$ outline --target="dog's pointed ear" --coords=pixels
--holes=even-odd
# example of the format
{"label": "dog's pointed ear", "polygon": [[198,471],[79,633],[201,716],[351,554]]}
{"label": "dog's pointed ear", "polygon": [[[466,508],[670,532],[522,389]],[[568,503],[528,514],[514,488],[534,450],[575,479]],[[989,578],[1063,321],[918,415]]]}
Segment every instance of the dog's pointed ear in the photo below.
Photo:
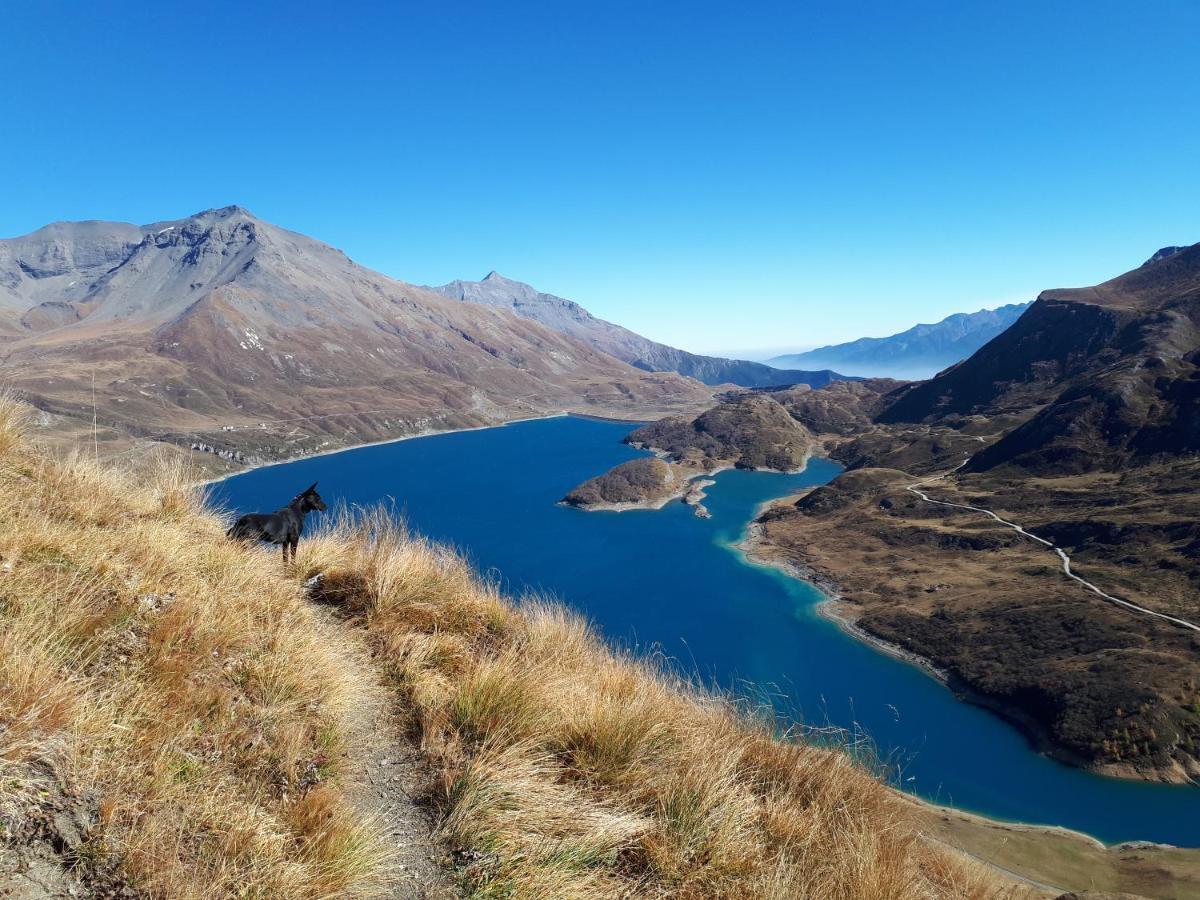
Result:
{"label": "dog's pointed ear", "polygon": [[317,486],[318,482],[314,482],[304,493],[308,494],[309,493],[314,493]]}

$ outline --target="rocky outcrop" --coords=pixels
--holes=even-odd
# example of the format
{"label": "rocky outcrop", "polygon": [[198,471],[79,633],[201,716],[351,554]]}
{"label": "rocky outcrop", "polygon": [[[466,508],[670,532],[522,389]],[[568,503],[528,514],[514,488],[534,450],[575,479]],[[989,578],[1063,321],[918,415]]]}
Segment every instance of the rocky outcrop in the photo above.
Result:
{"label": "rocky outcrop", "polygon": [[617,466],[602,475],[587,480],[568,493],[563,499],[564,504],[581,508],[601,509],[657,508],[674,498],[684,496],[690,488],[686,471],[653,456],[628,461]]}
{"label": "rocky outcrop", "polygon": [[724,401],[697,417],[675,416],[640,428],[627,435],[626,442],[637,447],[654,450],[677,462],[701,472],[709,472],[721,467],[791,471],[803,468],[816,446],[811,433],[791,416],[780,403],[767,394],[752,393],[738,395]]}
{"label": "rocky outcrop", "polygon": [[682,498],[683,502],[693,507],[695,515],[700,518],[711,518],[711,514],[702,502],[706,497],[706,488],[716,483],[715,480],[700,478],[691,482],[689,488]]}
{"label": "rocky outcrop", "polygon": [[872,422],[874,418],[888,403],[893,393],[904,386],[905,382],[881,378],[839,381],[831,383],[820,390],[808,390],[793,387],[770,395],[785,408],[793,418],[814,434],[853,435]]}
{"label": "rocky outcrop", "polygon": [[716,483],[702,476],[728,467],[793,471],[804,467],[816,444],[811,434],[792,418],[778,402],[763,394],[747,394],[730,397],[698,417],[670,417],[631,432],[624,440],[635,447],[653,450],[658,456],[631,460],[579,485],[562,499],[569,505],[591,509],[657,508],[677,497],[693,507],[696,517],[711,517],[703,502],[706,487]]}

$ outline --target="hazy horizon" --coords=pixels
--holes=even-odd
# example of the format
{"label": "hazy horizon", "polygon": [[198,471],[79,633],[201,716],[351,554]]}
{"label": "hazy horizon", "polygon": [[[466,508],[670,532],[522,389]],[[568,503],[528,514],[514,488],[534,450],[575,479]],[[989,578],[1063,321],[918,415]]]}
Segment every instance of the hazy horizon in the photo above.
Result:
{"label": "hazy horizon", "polygon": [[1200,241],[1194,161],[1200,153],[1200,122],[1178,111],[1200,78],[1190,63],[1200,7],[1167,1],[1133,8],[1114,2],[969,7],[875,3],[835,9],[767,3],[748,10],[703,3],[564,8],[525,4],[392,8],[365,20],[270,4],[249,7],[217,2],[201,18],[182,8],[148,9],[117,18],[105,9],[46,3],[8,10],[9,46],[0,64],[8,89],[0,110],[21,133],[0,146],[8,174],[0,233],[11,237],[62,219],[161,220],[235,202],[274,223],[333,244],[366,266],[414,283],[437,284],[499,270],[656,340],[699,352],[816,346],[893,333],[952,314],[1029,300],[1044,289],[1097,283],[1138,265],[1161,246]]}

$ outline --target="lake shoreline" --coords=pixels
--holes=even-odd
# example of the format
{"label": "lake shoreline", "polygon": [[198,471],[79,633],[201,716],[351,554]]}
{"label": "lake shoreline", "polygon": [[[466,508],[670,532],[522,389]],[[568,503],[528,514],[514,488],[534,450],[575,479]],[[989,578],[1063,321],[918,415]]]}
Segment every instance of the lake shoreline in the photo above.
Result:
{"label": "lake shoreline", "polygon": [[[698,469],[690,473],[683,479],[679,488],[664,497],[619,503],[603,502],[584,504],[574,504],[561,501],[562,505],[585,511],[622,512],[637,510],[658,510],[677,500],[693,506],[698,517],[707,518],[709,514],[702,502],[706,496],[705,489],[716,483],[712,478],[720,473],[736,469],[736,463],[724,463],[711,469]],[[689,464],[676,460],[664,450],[639,442],[628,444],[635,449],[649,453],[675,467],[687,469],[692,468]],[[763,467],[755,467],[749,471],[788,475],[803,474],[813,456],[810,451],[798,467],[786,470]]]}
{"label": "lake shoreline", "polygon": [[[1096,837],[1083,831],[1062,826],[1026,823],[993,818],[964,808],[938,803],[893,787],[894,792],[908,802],[919,807],[928,814],[957,816],[981,826],[999,829],[1015,833],[1034,834],[1050,836],[1061,836],[1085,842],[1097,849],[1106,850],[1144,843],[1137,841],[1127,841],[1108,844]],[[1174,847],[1168,844],[1157,844],[1161,847]]]}
{"label": "lake shoreline", "polygon": [[324,457],[359,449],[389,445],[417,439],[500,428],[520,423],[555,419],[566,417],[590,418],[600,421],[625,421],[591,416],[584,416],[564,411],[564,412],[510,419],[492,424],[444,429],[432,429],[388,439],[351,444],[340,447],[252,465],[248,465],[218,477],[196,482],[202,486],[215,485],[234,477],[258,470]]}
{"label": "lake shoreline", "polygon": [[[818,616],[834,624],[847,635],[881,653],[911,665],[945,686],[958,700],[985,708],[1004,718],[1025,734],[1034,748],[1059,762],[1108,777],[1116,777],[1057,756],[1042,746],[1032,722],[1029,726],[1010,712],[965,688],[956,689],[953,677],[927,659],[870,633],[845,614],[841,607],[845,602],[836,583],[826,576],[800,564],[765,554],[761,526],[755,521],[762,512],[783,498],[762,503],[748,524],[743,538],[731,547],[752,563],[774,569],[815,588],[823,597],[812,607]],[[1109,844],[1087,832],[1062,826],[1014,821],[997,818],[966,808],[938,803],[893,787],[897,794],[932,814],[954,814],[983,826],[1024,833],[1065,836],[1084,841],[1101,849],[1109,849],[1138,841],[1126,841]]]}
{"label": "lake shoreline", "polygon": [[745,535],[735,548],[749,560],[776,569],[817,589],[825,597],[813,607],[817,615],[835,624],[846,634],[878,651],[915,667],[946,687],[957,700],[986,709],[1003,719],[1023,734],[1035,751],[1062,764],[1086,771],[1098,776],[1136,782],[1171,784],[1180,786],[1196,784],[1186,773],[1156,769],[1150,772],[1119,765],[1095,765],[1057,744],[1045,728],[1020,708],[981,693],[927,658],[874,634],[862,627],[850,613],[852,606],[843,598],[840,588],[831,577],[794,561],[769,554],[764,528],[755,520],[767,509],[785,498],[778,498],[761,505],[748,525]]}
{"label": "lake shoreline", "polygon": [[[922,677],[876,661],[888,655],[918,665],[921,661],[851,630],[854,606],[847,609],[833,580],[784,562],[777,546],[755,547],[760,530],[755,521],[766,507],[786,503],[834,477],[839,466],[814,455],[805,477],[774,479],[743,470],[727,475],[709,492],[717,529],[689,527],[668,508],[661,516],[634,517],[594,527],[578,517],[551,512],[562,489],[582,473],[630,455],[620,444],[623,423],[572,415],[532,417],[468,429],[449,429],[370,444],[397,444],[393,451],[342,457],[303,470],[312,482],[315,469],[352,503],[366,504],[381,493],[399,495],[431,538],[468,549],[482,571],[503,572],[505,582],[574,599],[619,642],[630,631],[640,646],[664,641],[677,661],[702,646],[696,665],[711,673],[744,674],[748,658],[726,650],[730,645],[770,653],[770,666],[753,671],[760,684],[796,683],[789,693],[806,706],[817,704],[849,678],[866,679],[851,699],[875,703],[864,719],[852,708],[837,721],[861,723],[886,746],[921,747],[920,722],[972,725],[984,736],[1008,727],[950,709],[966,699],[921,686]],[[999,760],[1013,763],[1013,773],[1028,773],[1025,785],[1067,785],[1062,796],[1014,786],[1017,797],[994,804],[988,790],[1006,771],[947,756],[936,743],[935,729],[927,737],[934,746],[911,764],[922,785],[931,787],[929,810],[952,798],[955,815],[974,814],[998,828],[1026,828],[1052,835],[1064,827],[1097,840],[1119,842],[1136,837],[1194,847],[1194,826],[1188,822],[1190,794],[1150,798],[1146,811],[1164,810],[1161,822],[1138,806],[1123,814],[1092,807],[1092,797],[1125,797],[1102,786],[1080,786],[1063,766],[1061,777],[1045,770],[1051,761],[1030,751],[1020,738],[1006,736]],[[270,473],[257,477],[247,468],[250,485],[218,490],[238,496],[237,509],[265,508],[294,473]],[[491,431],[495,438],[418,443],[411,438],[454,433],[460,430]],[[738,562],[707,564],[710,546],[723,556],[729,548],[760,573],[737,576]],[[812,614],[832,621],[872,652],[857,650]],[[914,713],[894,727],[884,701],[891,701]],[[824,687],[818,695],[803,680],[816,661],[824,662],[814,683]],[[662,602],[643,608],[635,599],[652,589]],[[690,624],[710,620],[730,623],[728,630]],[[778,598],[758,612],[752,597]],[[621,566],[605,566],[610,548]],[[300,457],[332,456],[351,447]],[[528,428],[501,430],[502,425],[524,423]],[[713,575],[690,580],[687,573],[698,571]],[[569,545],[582,551],[573,557],[563,553]],[[786,584],[794,579],[806,583],[799,590]],[[678,559],[679,572],[662,564]],[[647,566],[635,579],[625,573]],[[731,604],[728,598],[740,596],[748,602]],[[633,544],[618,535],[633,531]],[[676,608],[691,619],[672,617]],[[672,641],[685,641],[682,654]],[[1065,799],[1079,794],[1079,805]]]}

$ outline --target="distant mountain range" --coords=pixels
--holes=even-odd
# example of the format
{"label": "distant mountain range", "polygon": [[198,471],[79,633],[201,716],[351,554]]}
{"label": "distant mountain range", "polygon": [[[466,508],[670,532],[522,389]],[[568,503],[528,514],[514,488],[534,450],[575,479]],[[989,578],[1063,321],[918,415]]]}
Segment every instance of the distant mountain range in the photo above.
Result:
{"label": "distant mountain range", "polygon": [[147,438],[210,449],[235,460],[276,458],[340,445],[569,410],[634,417],[697,408],[712,396],[702,384],[673,373],[649,373],[554,328],[502,308],[460,302],[367,269],[327,244],[265,222],[237,205],[146,225],[96,221],[55,223],[25,236],[0,241],[0,378],[41,410],[57,431],[89,434],[95,414],[103,438]]}
{"label": "distant mountain range", "polygon": [[708,385],[734,384],[746,387],[762,387],[802,384],[819,387],[842,376],[823,367],[792,366],[788,372],[757,362],[698,355],[650,340],[620,326],[596,317],[574,301],[539,291],[530,285],[507,278],[494,271],[480,281],[457,280],[431,289],[454,299],[510,311],[518,316],[539,322],[555,330],[579,339],[614,357],[646,371],[673,371],[696,379]]}
{"label": "distant mountain range", "polygon": [[881,338],[862,338],[851,342],[823,347],[802,353],[777,356],[766,361],[769,365],[783,369],[808,369],[829,368],[848,375],[868,377],[887,377],[910,380],[925,379],[964,359],[1013,324],[1031,304],[1008,304],[997,309],[951,315],[936,324],[920,324],[898,334]]}

